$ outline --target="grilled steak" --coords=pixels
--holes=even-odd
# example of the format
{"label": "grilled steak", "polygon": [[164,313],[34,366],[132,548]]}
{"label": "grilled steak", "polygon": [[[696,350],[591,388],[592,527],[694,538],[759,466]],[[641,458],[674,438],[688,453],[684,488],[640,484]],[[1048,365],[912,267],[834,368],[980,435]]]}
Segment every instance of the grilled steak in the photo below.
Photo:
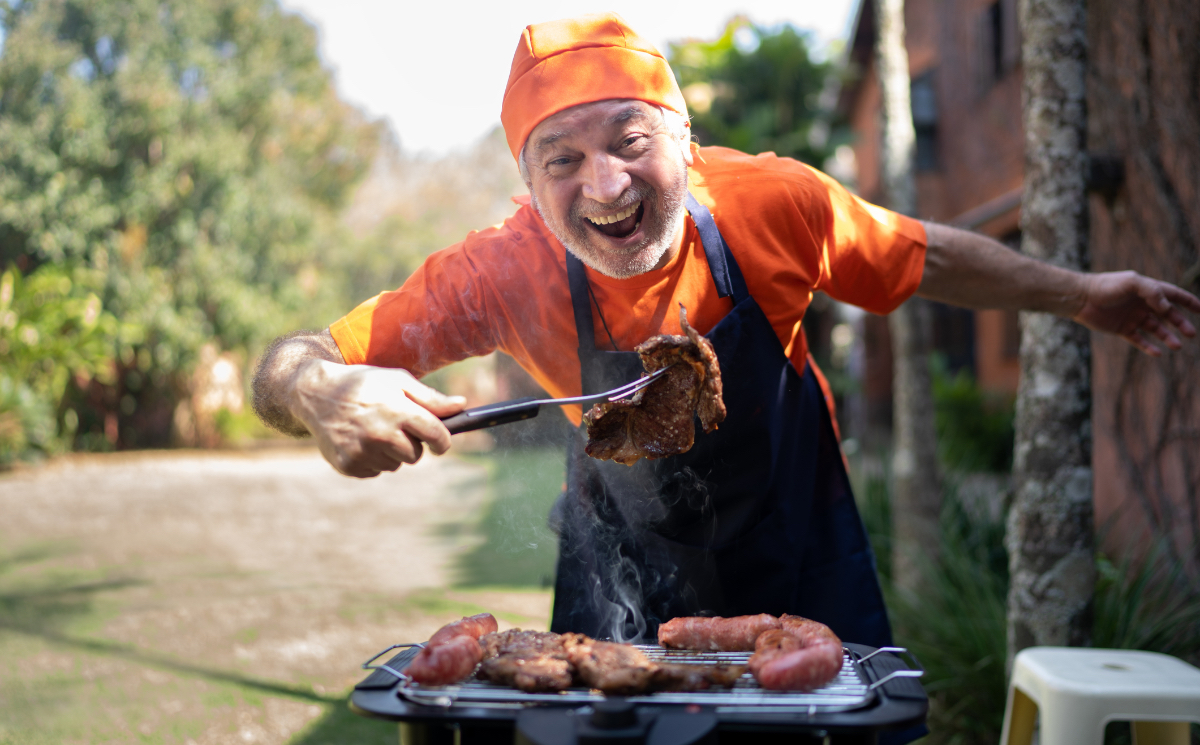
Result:
{"label": "grilled steak", "polygon": [[578,678],[583,685],[600,690],[608,694],[627,695],[651,691],[654,676],[659,666],[650,660],[639,650],[631,645],[597,641],[585,637],[579,640],[573,640],[568,646],[569,659],[576,668]]}
{"label": "grilled steak", "polygon": [[732,686],[744,671],[744,667],[671,664],[656,663],[632,645],[597,641],[580,634],[560,634],[515,629],[486,635],[479,640],[485,656],[477,674],[479,678],[501,685],[511,686],[527,692],[561,691],[573,685],[599,689],[607,694],[624,695],[657,691],[690,691]]}
{"label": "grilled steak", "polygon": [[698,416],[706,432],[712,432],[726,416],[719,365],[711,343],[687,324],[685,307],[680,305],[680,324],[686,335],[659,335],[645,341],[636,348],[647,373],[670,367],[665,375],[629,399],[598,403],[584,415],[588,437],[585,450],[591,457],[631,465],[641,458],[655,459],[687,452],[694,443],[694,416]]}
{"label": "grilled steak", "polygon": [[513,630],[488,634],[481,638],[480,643],[484,650],[484,659],[477,674],[479,678],[502,685],[511,686],[527,692],[539,692],[564,690],[572,684],[574,669],[568,658],[564,645],[566,640],[580,635],[561,635],[549,632]]}

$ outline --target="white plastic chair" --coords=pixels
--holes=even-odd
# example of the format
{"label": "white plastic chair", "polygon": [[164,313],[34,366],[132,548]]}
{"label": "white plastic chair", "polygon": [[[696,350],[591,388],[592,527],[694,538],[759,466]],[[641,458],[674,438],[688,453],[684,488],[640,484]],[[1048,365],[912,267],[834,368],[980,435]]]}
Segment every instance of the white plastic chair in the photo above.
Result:
{"label": "white plastic chair", "polygon": [[1189,722],[1200,722],[1200,670],[1170,655],[1137,651],[1057,647],[1034,647],[1023,650],[1015,657],[1000,745],[1029,745],[1040,712],[1040,745],[1102,745],[1105,726],[1110,721],[1132,721],[1134,745],[1189,745]]}

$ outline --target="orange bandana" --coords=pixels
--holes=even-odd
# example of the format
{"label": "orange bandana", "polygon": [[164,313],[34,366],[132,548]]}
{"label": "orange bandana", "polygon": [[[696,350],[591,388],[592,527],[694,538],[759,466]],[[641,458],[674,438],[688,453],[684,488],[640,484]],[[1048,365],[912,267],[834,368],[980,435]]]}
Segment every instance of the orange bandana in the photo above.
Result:
{"label": "orange bandana", "polygon": [[523,32],[513,59],[502,107],[501,118],[511,152],[517,159],[529,135],[540,122],[557,113],[577,105],[611,99],[634,99],[665,107],[687,117],[686,104],[666,59],[646,40],[639,36],[616,13],[604,13],[530,25]]}

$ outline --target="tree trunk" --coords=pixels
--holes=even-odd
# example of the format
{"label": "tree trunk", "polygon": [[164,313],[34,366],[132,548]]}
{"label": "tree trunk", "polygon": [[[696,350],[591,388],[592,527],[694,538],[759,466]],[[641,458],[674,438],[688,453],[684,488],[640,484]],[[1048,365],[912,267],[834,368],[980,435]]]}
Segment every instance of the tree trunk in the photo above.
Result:
{"label": "tree trunk", "polygon": [[[1009,554],[1008,643],[1009,664],[1018,650],[1035,645],[1086,645],[1090,639],[1095,578],[1091,454],[1090,344],[1088,330],[1068,320],[1041,313],[1022,313],[1021,376],[1018,390],[1014,466],[1015,501],[1009,515],[1006,542]],[[1085,0],[1021,0],[1020,9],[1023,35],[1024,115],[1026,142],[1025,186],[1021,217],[1023,253],[1076,271],[1087,269],[1086,47]]]}
{"label": "tree trunk", "polygon": [[[898,590],[916,592],[922,584],[921,560],[936,560],[940,544],[939,525],[941,494],[938,473],[933,397],[928,363],[932,345],[932,314],[928,302],[914,296],[889,316],[894,362],[893,387],[894,450],[892,472],[892,579]],[[883,179],[889,208],[909,216],[916,214],[916,194],[914,174],[915,134],[911,115],[909,65],[905,43],[904,0],[875,0],[878,20],[877,59],[883,98]]]}

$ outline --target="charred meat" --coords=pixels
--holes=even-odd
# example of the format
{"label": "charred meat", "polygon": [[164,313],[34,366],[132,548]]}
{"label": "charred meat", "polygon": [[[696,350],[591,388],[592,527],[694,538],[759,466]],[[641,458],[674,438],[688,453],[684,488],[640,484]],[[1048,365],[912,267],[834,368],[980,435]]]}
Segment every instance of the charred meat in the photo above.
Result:
{"label": "charred meat", "polygon": [[479,678],[498,684],[517,688],[527,692],[543,692],[563,690],[571,686],[574,678],[574,668],[569,660],[565,645],[566,640],[579,635],[562,635],[550,632],[514,630],[489,634],[481,638],[480,643],[484,650],[484,659],[477,674]]}
{"label": "charred meat", "polygon": [[585,450],[591,457],[631,465],[641,458],[654,459],[687,452],[694,443],[694,416],[698,416],[705,432],[712,432],[726,416],[719,365],[711,343],[687,323],[685,307],[680,305],[680,322],[685,335],[660,335],[647,340],[636,348],[647,374],[669,367],[665,375],[629,399],[596,404],[584,416],[589,438]]}
{"label": "charred meat", "polygon": [[501,685],[511,686],[527,692],[561,691],[572,685],[598,689],[608,694],[625,695],[658,691],[690,691],[732,686],[746,669],[738,666],[667,664],[654,662],[637,648],[627,644],[597,641],[581,634],[560,634],[515,629],[486,635],[479,642],[485,656],[477,674],[479,678]]}

